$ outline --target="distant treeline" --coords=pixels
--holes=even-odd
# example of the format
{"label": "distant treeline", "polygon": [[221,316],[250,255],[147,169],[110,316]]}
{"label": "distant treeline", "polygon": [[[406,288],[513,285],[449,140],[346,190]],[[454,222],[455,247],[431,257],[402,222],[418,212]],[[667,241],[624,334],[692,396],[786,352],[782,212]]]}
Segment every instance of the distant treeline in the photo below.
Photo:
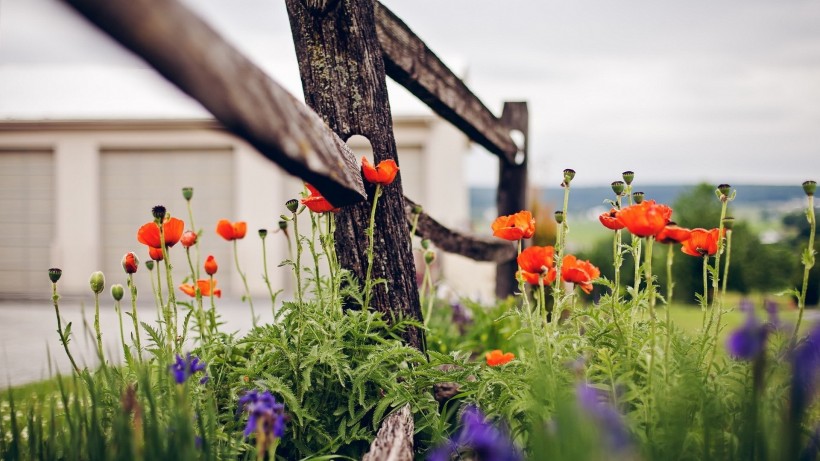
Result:
{"label": "distant treeline", "polygon": [[[732,185],[737,191],[737,198],[733,206],[748,206],[763,205],[767,202],[784,202],[792,200],[800,200],[806,197],[800,184],[783,186],[763,185]],[[595,207],[605,206],[604,200],[613,198],[613,193],[609,186],[603,187],[572,187],[569,206],[569,212],[582,212]],[[646,198],[656,200],[657,202],[670,204],[675,202],[680,195],[693,189],[697,185],[643,185],[637,184],[634,190],[645,192]],[[495,199],[496,189],[489,187],[471,187],[470,192],[471,217],[479,219],[484,211],[495,206]],[[542,188],[539,192],[539,198],[542,203],[550,205],[554,208],[559,207],[563,199],[563,190],[559,188]]]}

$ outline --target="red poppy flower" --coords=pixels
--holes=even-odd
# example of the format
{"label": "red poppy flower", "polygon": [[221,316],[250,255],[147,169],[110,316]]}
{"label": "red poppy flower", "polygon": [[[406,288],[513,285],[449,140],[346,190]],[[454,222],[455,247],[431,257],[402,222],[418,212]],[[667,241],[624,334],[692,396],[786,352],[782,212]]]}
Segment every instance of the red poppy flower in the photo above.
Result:
{"label": "red poppy flower", "polygon": [[579,260],[573,255],[566,255],[562,262],[561,272],[562,278],[565,282],[572,283],[579,286],[585,293],[589,294],[592,289],[592,281],[596,279],[600,276],[600,270],[589,261]]}
{"label": "red poppy flower", "polygon": [[129,252],[124,256],[122,260],[122,264],[123,268],[127,274],[132,274],[137,272],[139,261],[135,253]]}
{"label": "red poppy flower", "polygon": [[549,285],[556,279],[556,271],[554,267],[554,247],[550,246],[533,246],[527,248],[520,253],[517,260],[520,269],[517,275],[530,284],[535,285],[539,285],[539,277],[543,277],[543,285]]}
{"label": "red poppy flower", "polygon": [[362,170],[367,181],[374,184],[388,185],[393,182],[399,170],[399,168],[394,160],[390,159],[382,161],[377,165],[375,167],[369,163],[366,157],[362,157]]}
{"label": "red poppy flower", "polygon": [[[197,286],[199,289],[202,296],[211,296],[211,291],[213,288],[213,296],[221,297],[221,289],[216,289],[216,280],[212,281],[203,279],[199,279],[201,280],[197,280]],[[196,289],[193,285],[189,284],[183,284],[179,286],[180,290],[186,294],[192,297],[196,296]]]}
{"label": "red poppy flower", "polygon": [[485,354],[486,362],[488,366],[499,366],[508,363],[515,358],[514,354],[510,352],[504,353],[500,350],[497,349]]}
{"label": "red poppy flower", "polygon": [[164,259],[163,250],[160,248],[156,248],[148,247],[148,250],[149,256],[152,260],[157,261],[161,261]]}
{"label": "red poppy flower", "polygon": [[[166,247],[173,247],[181,238],[184,228],[184,222],[179,219],[171,217],[163,223],[163,231]],[[137,235],[138,241],[152,248],[161,248],[159,227],[156,223],[152,221],[140,227]]]}
{"label": "red poppy flower", "polygon": [[608,212],[603,213],[599,216],[599,220],[606,228],[613,230],[619,230],[624,228],[625,226],[619,221],[617,216],[619,211],[613,208]]}
{"label": "red poppy flower", "polygon": [[184,248],[188,248],[196,244],[197,238],[197,234],[190,229],[182,234],[180,241]]}
{"label": "red poppy flower", "polygon": [[309,184],[305,183],[305,185],[311,193],[308,197],[301,199],[301,203],[311,210],[313,212],[319,213],[332,212],[336,212],[340,210],[333,206],[330,202],[325,199],[317,189]]}
{"label": "red poppy flower", "polygon": [[666,244],[679,243],[689,239],[692,231],[689,229],[678,226],[674,224],[667,224],[662,231],[655,236],[657,242]]}
{"label": "red poppy flower", "polygon": [[224,239],[230,241],[244,238],[247,230],[247,225],[245,221],[232,222],[224,219],[219,221],[216,228],[216,232]]}
{"label": "red poppy flower", "polygon": [[720,235],[720,231],[717,227],[710,230],[699,228],[691,230],[690,238],[682,242],[682,251],[689,255],[699,257],[712,256],[717,252]]}
{"label": "red poppy flower", "polygon": [[205,261],[204,266],[205,272],[209,275],[213,275],[217,273],[218,267],[217,263],[213,255],[209,255]]}
{"label": "red poppy flower", "polygon": [[657,234],[670,222],[672,209],[666,205],[658,204],[653,200],[647,200],[637,204],[624,208],[617,213],[619,221],[634,235],[640,237],[644,237],[653,236]]}
{"label": "red poppy flower", "polygon": [[527,210],[523,210],[511,215],[498,217],[492,224],[493,235],[506,240],[515,241],[525,238],[531,238],[535,232],[535,221],[531,213]]}

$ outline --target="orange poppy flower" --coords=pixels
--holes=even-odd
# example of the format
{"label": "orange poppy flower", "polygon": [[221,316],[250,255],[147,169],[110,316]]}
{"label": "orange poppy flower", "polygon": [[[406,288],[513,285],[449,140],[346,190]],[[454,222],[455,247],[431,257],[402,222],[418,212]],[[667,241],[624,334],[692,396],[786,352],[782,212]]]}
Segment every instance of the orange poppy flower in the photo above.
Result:
{"label": "orange poppy flower", "polygon": [[160,248],[156,248],[148,247],[148,250],[149,256],[152,260],[157,261],[162,261],[164,258],[163,250]]}
{"label": "orange poppy flower", "polygon": [[710,230],[699,228],[691,230],[690,238],[682,242],[682,251],[689,255],[699,257],[712,256],[717,252],[720,235],[720,231],[717,227]]}
{"label": "orange poppy flower", "polygon": [[561,272],[562,278],[565,282],[572,283],[579,286],[585,293],[589,294],[592,289],[592,281],[600,277],[600,270],[589,261],[579,260],[573,255],[566,255],[562,262]]}
{"label": "orange poppy flower", "polygon": [[498,366],[503,365],[510,362],[515,358],[514,354],[510,352],[504,353],[500,350],[497,349],[485,354],[486,361],[487,365],[492,366]]}
{"label": "orange poppy flower", "polygon": [[517,275],[528,283],[534,285],[539,285],[539,277],[543,277],[543,281],[544,285],[549,285],[556,279],[556,271],[554,267],[554,246],[533,246],[525,249],[518,256],[517,261],[520,269]]}
{"label": "orange poppy flower", "polygon": [[531,238],[535,232],[535,221],[531,213],[527,210],[523,210],[511,215],[498,217],[492,224],[493,235],[506,240],[515,241],[525,238]]}
{"label": "orange poppy flower", "polygon": [[308,197],[301,199],[301,203],[311,210],[313,212],[319,213],[332,212],[336,212],[340,210],[333,206],[329,201],[325,199],[317,189],[309,184],[305,183],[305,185],[311,193]]}
{"label": "orange poppy flower", "polygon": [[243,221],[233,222],[223,219],[218,222],[216,229],[217,234],[226,240],[230,241],[244,238],[247,230],[247,224]]}
{"label": "orange poppy flower", "polygon": [[[211,291],[213,288],[213,296],[221,297],[221,289],[216,289],[216,281],[211,282],[210,280],[201,279],[197,281],[197,286],[199,289],[202,296],[211,296]],[[190,284],[183,284],[179,286],[180,290],[186,294],[192,297],[196,297],[195,287]]]}
{"label": "orange poppy flower", "polygon": [[[163,223],[163,231],[166,247],[173,247],[181,238],[184,228],[184,222],[179,219],[171,217]],[[140,227],[137,235],[138,241],[152,248],[161,248],[159,227],[156,223],[152,221]]]}
{"label": "orange poppy flower", "polygon": [[138,269],[139,260],[134,252],[129,252],[124,256],[122,260],[122,264],[123,268],[127,274],[131,274],[136,273]]}
{"label": "orange poppy flower", "polygon": [[205,261],[204,266],[205,272],[209,275],[214,275],[216,272],[217,274],[218,266],[213,255],[209,255]]}
{"label": "orange poppy flower", "polygon": [[691,230],[686,228],[681,227],[674,224],[670,223],[659,233],[655,237],[657,242],[665,244],[680,243],[690,238]]}
{"label": "orange poppy flower", "polygon": [[653,236],[657,234],[670,222],[672,209],[666,205],[658,204],[653,200],[647,200],[637,204],[624,208],[617,213],[618,219],[634,236],[643,237]]}
{"label": "orange poppy flower", "polygon": [[613,208],[608,212],[603,213],[599,216],[599,220],[606,228],[613,230],[619,230],[625,227],[618,219],[619,210]]}
{"label": "orange poppy flower", "polygon": [[196,244],[197,238],[197,234],[190,230],[183,232],[180,241],[184,248],[188,248]]}
{"label": "orange poppy flower", "polygon": [[381,161],[374,167],[363,155],[362,160],[362,171],[367,181],[374,184],[388,185],[393,182],[399,170],[399,168],[394,160],[390,159]]}

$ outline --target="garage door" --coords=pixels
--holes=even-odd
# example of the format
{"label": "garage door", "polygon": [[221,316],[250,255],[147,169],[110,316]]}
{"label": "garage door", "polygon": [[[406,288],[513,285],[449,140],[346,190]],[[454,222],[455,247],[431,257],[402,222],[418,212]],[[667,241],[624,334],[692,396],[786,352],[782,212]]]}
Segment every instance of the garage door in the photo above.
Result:
{"label": "garage door", "polygon": [[[135,278],[142,300],[151,293],[151,282],[143,264],[148,259],[146,247],[137,241],[136,234],[139,227],[152,219],[150,210],[156,205],[163,205],[174,216],[186,222],[186,229],[191,228],[186,205],[180,189],[190,186],[194,188],[193,208],[195,225],[204,232],[200,243],[203,263],[206,255],[213,254],[220,264],[217,280],[223,279],[227,282],[232,266],[231,246],[214,233],[218,219],[239,219],[233,214],[234,192],[233,181],[234,173],[233,154],[230,147],[222,148],[126,149],[101,149],[101,222],[103,249],[103,262],[108,284],[119,283],[125,284],[125,275],[121,266],[121,258],[127,251],[136,251],[141,261],[140,269]],[[178,244],[173,249],[171,258],[174,268],[174,282],[177,286],[191,272],[182,247]],[[194,250],[191,257],[196,265]]]}
{"label": "garage door", "polygon": [[46,299],[50,297],[50,283],[47,276],[50,261],[50,246],[52,242],[54,218],[53,157],[52,152],[47,150],[0,150],[0,225],[2,236],[0,243],[0,298],[29,297]]}

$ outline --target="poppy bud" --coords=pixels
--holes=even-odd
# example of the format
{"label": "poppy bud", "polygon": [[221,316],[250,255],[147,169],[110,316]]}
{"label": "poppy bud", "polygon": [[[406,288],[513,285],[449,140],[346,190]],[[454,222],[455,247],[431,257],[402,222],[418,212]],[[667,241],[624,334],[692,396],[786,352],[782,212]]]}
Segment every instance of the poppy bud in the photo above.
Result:
{"label": "poppy bud", "polygon": [[422,248],[426,250],[429,248],[430,244],[430,240],[428,239],[422,239],[421,244]]}
{"label": "poppy bud", "polygon": [[154,261],[152,260],[147,260],[145,264],[148,270],[151,271],[153,270],[154,266]]}
{"label": "poppy bud", "polygon": [[295,199],[291,199],[286,202],[286,207],[291,213],[295,213],[297,211],[299,202]]}
{"label": "poppy bud", "polygon": [[808,196],[812,196],[815,194],[817,185],[816,181],[810,180],[809,180],[802,183],[802,186],[806,195]]}
{"label": "poppy bud", "polygon": [[49,277],[53,284],[54,283],[58,283],[56,282],[60,279],[62,272],[62,270],[58,268],[49,268],[48,273]]}
{"label": "poppy bud", "polygon": [[261,239],[265,239],[268,233],[267,229],[260,229],[259,228],[258,233]]}
{"label": "poppy bud", "polygon": [[567,185],[574,179],[576,173],[575,170],[571,169],[565,169],[563,172],[564,183]]}
{"label": "poppy bud", "polygon": [[625,187],[625,183],[622,181],[615,181],[611,183],[611,185],[612,189],[615,194],[615,195],[620,196],[622,195]]}
{"label": "poppy bud", "polygon": [[182,191],[183,196],[186,201],[190,201],[192,199],[193,193],[193,188],[191,187],[184,187],[183,186]]}
{"label": "poppy bud", "polygon": [[436,258],[436,254],[433,250],[428,250],[424,253],[424,257],[425,261],[428,265],[433,263],[434,262]]}
{"label": "poppy bud", "polygon": [[645,196],[645,192],[634,192],[632,195],[634,203],[639,204],[643,202]]}
{"label": "poppy bud", "polygon": [[562,224],[564,220],[564,215],[563,211],[559,210],[554,213],[556,222],[559,224]]}
{"label": "poppy bud", "polygon": [[629,185],[633,182],[635,173],[632,171],[626,171],[622,173],[622,175],[623,179],[626,184]]}
{"label": "poppy bud", "polygon": [[417,204],[414,204],[412,208],[412,214],[416,214],[417,215],[422,213],[423,209],[421,205]]}
{"label": "poppy bud", "polygon": [[163,205],[158,205],[152,208],[152,214],[155,219],[160,221],[160,222],[164,220],[165,218],[166,213],[166,209]]}
{"label": "poppy bud", "polygon": [[91,288],[93,292],[97,294],[101,293],[104,289],[105,285],[105,280],[104,275],[101,271],[97,271],[93,273],[92,272],[89,282]]}
{"label": "poppy bud", "polygon": [[723,227],[727,230],[732,230],[734,221],[734,217],[728,216],[723,219]]}
{"label": "poppy bud", "polygon": [[209,255],[206,260],[204,264],[204,268],[206,273],[211,276],[217,273],[218,269],[217,261],[216,263],[214,256]]}
{"label": "poppy bud", "polygon": [[727,184],[720,184],[717,189],[722,196],[727,197],[728,197],[729,194],[731,190],[731,186]]}
{"label": "poppy bud", "polygon": [[197,238],[197,234],[190,230],[183,233],[181,237],[180,242],[182,243],[183,247],[188,248],[196,244]]}
{"label": "poppy bud", "polygon": [[285,220],[280,220],[278,223],[279,229],[284,231],[287,230],[288,224],[289,223]]}
{"label": "poppy bud", "polygon": [[129,252],[124,256],[122,260],[122,264],[124,271],[128,274],[132,274],[137,272],[139,261],[135,253]]}
{"label": "poppy bud", "polygon": [[112,296],[116,301],[120,301],[123,297],[124,293],[124,289],[122,285],[120,284],[116,284],[111,287],[111,292]]}

